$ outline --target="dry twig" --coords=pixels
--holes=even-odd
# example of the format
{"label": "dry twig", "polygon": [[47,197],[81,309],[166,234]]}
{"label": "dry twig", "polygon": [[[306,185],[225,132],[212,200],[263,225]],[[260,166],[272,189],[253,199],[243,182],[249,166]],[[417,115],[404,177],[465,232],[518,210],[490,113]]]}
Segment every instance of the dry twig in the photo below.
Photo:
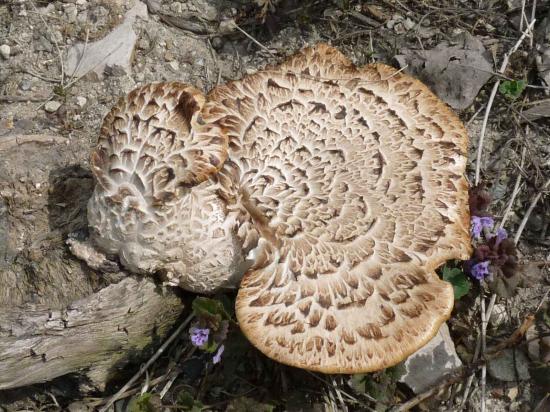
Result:
{"label": "dry twig", "polygon": [[[481,159],[485,134],[489,116],[501,79],[497,78],[490,95],[482,125],[478,146],[476,161],[475,184],[477,185],[480,179]],[[533,19],[529,25],[515,44],[505,55],[500,68],[498,72],[501,74],[506,70],[510,56],[519,48],[521,44],[533,29],[536,19]]]}
{"label": "dry twig", "polygon": [[142,376],[145,371],[161,356],[169,345],[182,333],[185,328],[190,323],[194,316],[193,314],[190,314],[174,332],[161,346],[155,353],[140,369],[118,392],[113,395],[99,411],[100,412],[107,412],[111,405],[113,405],[131,386],[136,380]]}

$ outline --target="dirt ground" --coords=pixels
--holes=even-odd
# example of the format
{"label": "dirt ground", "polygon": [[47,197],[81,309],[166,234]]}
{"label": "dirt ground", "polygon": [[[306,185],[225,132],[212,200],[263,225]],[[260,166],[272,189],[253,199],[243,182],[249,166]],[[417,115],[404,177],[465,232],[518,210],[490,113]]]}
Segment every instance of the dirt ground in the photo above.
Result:
{"label": "dirt ground", "polygon": [[[118,98],[143,83],[176,80],[191,84],[205,92],[226,81],[240,78],[268,64],[275,64],[304,46],[326,41],[340,50],[358,66],[380,61],[408,71],[425,81],[441,98],[454,107],[470,133],[468,180],[474,184],[480,136],[484,134],[479,173],[492,197],[490,212],[498,222],[505,216],[505,227],[512,238],[518,233],[518,283],[500,291],[487,330],[487,346],[506,341],[532,313],[537,315],[525,338],[513,344],[512,379],[504,379],[491,366],[486,378],[486,395],[482,401],[481,372],[476,372],[464,410],[479,410],[482,402],[488,411],[550,411],[550,358],[548,292],[550,285],[550,111],[550,4],[544,1],[498,0],[389,1],[321,0],[190,0],[179,2],[168,0],[74,0],[52,1],[9,0],[0,4],[0,144],[15,135],[56,135],[64,139],[64,149],[49,153],[47,145],[0,162],[0,280],[15,285],[11,302],[42,302],[53,298],[59,305],[103,287],[108,282],[69,257],[63,240],[69,232],[85,228],[85,218],[78,220],[92,187],[88,158],[103,118]],[[307,410],[390,410],[417,395],[394,379],[391,371],[356,377],[314,375],[272,363],[253,350],[236,330],[227,339],[227,356],[217,370],[206,366],[204,354],[190,352],[188,342],[182,339],[136,384],[115,410]],[[0,393],[0,411],[39,410],[89,410],[118,389],[140,365],[130,365],[105,393],[84,392],[77,381],[62,377],[53,383]],[[466,365],[473,360],[480,324],[480,294],[488,303],[493,290],[474,281],[468,295],[459,300],[448,324],[459,356]],[[68,189],[60,197],[75,197],[70,225],[57,216],[52,201],[40,214],[25,213],[26,208],[40,196],[46,196],[55,176],[37,166],[47,158],[61,167],[75,167],[70,176],[79,181],[77,192]],[[54,284],[35,285],[28,269],[23,280],[17,268],[43,268],[54,260],[68,276],[80,276],[84,280],[72,290],[57,291]],[[459,410],[468,380],[466,376],[415,406],[421,410]],[[120,40],[121,46],[89,63],[70,60],[77,44],[88,48],[122,27],[112,41]],[[54,225],[61,228],[56,238],[42,239],[38,248],[33,230]],[[490,95],[497,78],[511,87],[524,80],[526,86],[519,94],[499,88],[493,100]],[[505,56],[527,31],[503,72],[497,75]],[[180,374],[170,375],[165,372],[173,359],[178,359]],[[13,198],[14,184],[24,187],[27,198]],[[135,397],[142,389],[152,395],[147,401]],[[161,401],[159,394],[173,375],[174,379]],[[8,221],[17,225],[17,231],[7,231]],[[457,68],[451,65],[458,60],[465,64]],[[484,128],[486,107],[491,109]],[[128,42],[130,55],[122,53]],[[529,369],[525,377],[517,370]],[[535,17],[534,30],[527,30]],[[126,405],[134,396],[133,406]]]}

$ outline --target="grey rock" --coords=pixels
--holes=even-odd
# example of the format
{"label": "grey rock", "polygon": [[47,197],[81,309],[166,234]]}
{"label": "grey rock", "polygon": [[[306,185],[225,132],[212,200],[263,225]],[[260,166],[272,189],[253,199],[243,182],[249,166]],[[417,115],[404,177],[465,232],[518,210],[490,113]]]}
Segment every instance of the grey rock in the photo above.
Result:
{"label": "grey rock", "polygon": [[[545,117],[550,117],[550,101],[544,101],[544,100],[537,104],[527,110],[523,111],[522,113],[525,118],[530,121],[536,120]],[[550,76],[548,76],[549,81],[550,80]]]}
{"label": "grey rock", "polygon": [[403,368],[399,381],[406,384],[416,393],[422,392],[429,388],[442,379],[456,368],[462,365],[462,363],[456,352],[454,344],[450,336],[448,326],[444,323],[437,334],[423,347],[413,354],[402,364]]}
{"label": "grey rock", "polygon": [[526,380],[530,378],[528,366],[529,361],[526,355],[518,350],[508,349],[503,351],[502,355],[489,361],[487,366],[487,370],[491,377],[500,381],[513,382],[517,380]]}
{"label": "grey rock", "polygon": [[67,16],[68,21],[72,23],[76,21],[78,12],[77,8],[75,4],[66,4],[64,7],[64,11],[66,16]]}
{"label": "grey rock", "polygon": [[110,75],[119,75],[121,69],[123,74],[131,72],[131,65],[134,48],[137,41],[137,36],[132,27],[137,16],[147,18],[147,9],[144,3],[138,1],[135,6],[126,13],[123,23],[121,24],[101,40],[88,44],[86,49],[84,43],[80,43],[76,44],[69,49],[66,60],[65,65],[68,74],[77,77],[82,76],[90,72],[95,72],[100,79],[103,75],[106,67],[112,67]]}
{"label": "grey rock", "polygon": [[53,50],[53,46],[51,42],[44,36],[40,36],[34,46],[35,51],[41,51],[52,52]]}
{"label": "grey rock", "polygon": [[0,55],[1,55],[3,59],[7,60],[10,56],[11,50],[10,46],[6,44],[4,44],[0,46]]}
{"label": "grey rock", "polygon": [[146,5],[147,3],[148,10],[151,14],[155,14],[161,11],[162,4],[161,0],[145,0]]}
{"label": "grey rock", "polygon": [[46,111],[49,113],[53,113],[57,111],[60,107],[62,105],[60,102],[54,101],[48,101],[44,106],[45,111]]}
{"label": "grey rock", "polygon": [[19,88],[24,91],[27,91],[31,89],[32,85],[32,81],[27,79],[23,79],[19,85]]}
{"label": "grey rock", "polygon": [[16,120],[15,124],[15,128],[19,131],[24,132],[29,132],[35,129],[36,125],[35,121],[33,119],[29,118],[24,118]]}
{"label": "grey rock", "polygon": [[76,102],[79,107],[82,108],[86,105],[87,101],[86,97],[82,96],[78,96],[77,98],[76,96]]}
{"label": "grey rock", "polygon": [[442,43],[430,50],[420,50],[404,49],[402,54],[395,57],[401,67],[407,66],[407,72],[419,78],[425,83],[443,100],[455,109],[462,110],[471,105],[482,87],[492,76],[492,66],[489,54],[479,39],[463,32],[456,40],[456,44]]}

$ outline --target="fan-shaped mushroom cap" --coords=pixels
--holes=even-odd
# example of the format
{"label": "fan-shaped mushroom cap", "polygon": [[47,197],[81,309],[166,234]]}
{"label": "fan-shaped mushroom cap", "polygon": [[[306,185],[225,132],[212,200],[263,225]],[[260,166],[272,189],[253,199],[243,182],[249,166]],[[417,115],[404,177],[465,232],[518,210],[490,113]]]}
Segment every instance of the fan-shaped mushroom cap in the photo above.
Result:
{"label": "fan-shaped mushroom cap", "polygon": [[372,371],[395,365],[425,344],[449,316],[453,305],[452,285],[439,279],[434,270],[448,259],[466,259],[470,254],[467,184],[463,176],[466,162],[467,133],[458,118],[423,83],[380,63],[356,69],[342,54],[327,45],[321,45],[301,51],[285,63],[212,90],[201,113],[205,122],[218,124],[229,137],[229,157],[239,171],[243,206],[249,211],[253,224],[242,225],[238,235],[244,238],[248,231],[259,231],[260,241],[251,254],[256,263],[244,276],[238,293],[236,312],[242,330],[257,348],[273,359],[297,367],[329,373],[352,373]]}

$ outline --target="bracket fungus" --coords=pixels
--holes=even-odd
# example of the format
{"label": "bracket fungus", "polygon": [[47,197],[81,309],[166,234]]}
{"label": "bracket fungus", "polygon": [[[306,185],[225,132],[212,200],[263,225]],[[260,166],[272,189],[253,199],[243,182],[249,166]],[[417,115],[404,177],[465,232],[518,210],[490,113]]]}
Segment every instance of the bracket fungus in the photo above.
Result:
{"label": "bracket fungus", "polygon": [[468,259],[470,250],[467,180],[463,176],[466,163],[467,133],[456,115],[419,81],[380,63],[357,68],[331,46],[321,44],[302,50],[282,64],[215,88],[206,97],[193,87],[178,82],[150,84],[137,89],[121,99],[105,119],[91,163],[97,183],[88,211],[92,244],[107,255],[118,255],[122,264],[135,273],[161,273],[168,282],[194,292],[209,293],[224,287],[239,287],[235,312],[246,337],[267,356],[288,365],[328,373],[357,373],[377,370],[395,365],[429,341],[452,312],[453,287],[439,278],[434,270],[448,259]]}

